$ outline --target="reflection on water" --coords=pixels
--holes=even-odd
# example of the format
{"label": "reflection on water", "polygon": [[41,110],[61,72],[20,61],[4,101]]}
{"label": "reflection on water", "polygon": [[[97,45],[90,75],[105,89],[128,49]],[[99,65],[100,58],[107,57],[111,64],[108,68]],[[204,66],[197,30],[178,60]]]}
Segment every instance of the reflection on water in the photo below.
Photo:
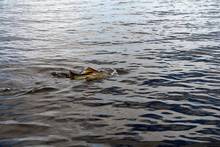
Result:
{"label": "reflection on water", "polygon": [[[178,1],[168,0],[129,0],[120,1],[110,0],[66,0],[60,1],[56,0],[36,1],[38,0],[20,1],[0,0],[0,117],[0,146],[33,146],[37,145],[52,146],[80,146],[103,147],[134,146],[173,146],[184,145],[189,146],[193,145],[202,146],[206,143],[211,143],[211,146],[219,146],[220,134],[220,66],[220,11],[219,0],[203,0],[199,1],[193,0]],[[70,80],[51,76],[51,72],[68,72],[68,70],[80,71],[89,66],[99,69],[116,69],[119,74],[105,80],[92,82]]]}

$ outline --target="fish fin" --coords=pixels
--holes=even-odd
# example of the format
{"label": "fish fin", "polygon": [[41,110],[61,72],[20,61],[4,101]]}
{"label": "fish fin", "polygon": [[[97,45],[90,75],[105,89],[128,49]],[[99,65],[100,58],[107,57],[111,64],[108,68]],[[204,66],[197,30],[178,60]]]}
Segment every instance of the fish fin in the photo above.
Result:
{"label": "fish fin", "polygon": [[75,75],[76,77],[78,74],[73,72],[73,71],[70,70],[69,73],[69,78],[74,79],[75,79]]}
{"label": "fish fin", "polygon": [[100,72],[90,67],[88,67],[82,72],[84,73],[81,73],[86,75],[94,73],[98,72]]}

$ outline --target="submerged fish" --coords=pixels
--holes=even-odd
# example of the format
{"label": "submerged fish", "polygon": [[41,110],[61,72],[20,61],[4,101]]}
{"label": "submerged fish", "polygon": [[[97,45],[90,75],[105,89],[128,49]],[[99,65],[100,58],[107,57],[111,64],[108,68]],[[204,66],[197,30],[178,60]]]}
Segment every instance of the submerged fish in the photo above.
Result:
{"label": "submerged fish", "polygon": [[114,71],[112,72],[102,71],[96,70],[90,67],[86,68],[82,73],[76,73],[72,71],[69,71],[69,73],[57,73],[55,72],[51,73],[53,76],[61,78],[69,78],[73,80],[87,80],[85,81],[99,80],[104,79],[110,76],[111,76]]}

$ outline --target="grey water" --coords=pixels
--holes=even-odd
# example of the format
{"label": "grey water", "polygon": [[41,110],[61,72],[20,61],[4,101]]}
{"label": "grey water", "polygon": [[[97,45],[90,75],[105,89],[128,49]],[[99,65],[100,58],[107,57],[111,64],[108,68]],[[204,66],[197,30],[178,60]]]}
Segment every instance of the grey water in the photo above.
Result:
{"label": "grey water", "polygon": [[[38,146],[50,147],[54,146],[61,147],[119,147],[126,146],[133,147],[146,146],[150,147],[163,146],[220,146],[220,136],[220,1],[214,0],[70,0],[0,0],[0,147],[17,147]],[[87,67],[92,67],[96,69],[116,69],[118,74],[104,80],[88,82],[52,77],[51,72],[67,72],[71,70],[80,72]]]}

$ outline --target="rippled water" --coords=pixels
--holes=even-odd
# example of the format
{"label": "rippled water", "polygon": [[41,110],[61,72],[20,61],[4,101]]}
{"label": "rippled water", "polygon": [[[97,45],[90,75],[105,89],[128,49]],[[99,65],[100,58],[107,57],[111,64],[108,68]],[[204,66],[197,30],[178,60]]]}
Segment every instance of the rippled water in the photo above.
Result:
{"label": "rippled water", "polygon": [[[49,147],[54,146],[83,146],[100,147],[133,146],[172,146],[210,143],[217,146],[220,138],[220,4],[218,0],[135,0],[61,0],[0,0],[0,142],[0,146],[27,146],[44,145]],[[120,74],[102,81],[86,82],[52,77],[51,72],[66,72],[70,70],[80,71],[89,66],[99,69],[105,68],[118,69]]]}

